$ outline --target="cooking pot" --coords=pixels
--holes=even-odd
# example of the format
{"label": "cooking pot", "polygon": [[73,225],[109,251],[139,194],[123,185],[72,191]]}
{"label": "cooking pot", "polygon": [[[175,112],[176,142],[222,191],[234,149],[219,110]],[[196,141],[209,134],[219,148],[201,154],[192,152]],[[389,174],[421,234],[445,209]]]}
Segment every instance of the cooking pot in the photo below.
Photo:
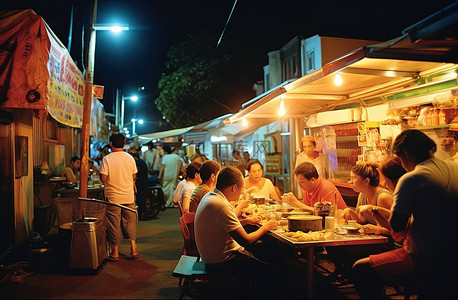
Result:
{"label": "cooking pot", "polygon": [[288,217],[288,227],[289,231],[301,231],[305,232],[312,231],[321,231],[322,229],[322,223],[323,219],[321,216],[309,215],[293,215]]}

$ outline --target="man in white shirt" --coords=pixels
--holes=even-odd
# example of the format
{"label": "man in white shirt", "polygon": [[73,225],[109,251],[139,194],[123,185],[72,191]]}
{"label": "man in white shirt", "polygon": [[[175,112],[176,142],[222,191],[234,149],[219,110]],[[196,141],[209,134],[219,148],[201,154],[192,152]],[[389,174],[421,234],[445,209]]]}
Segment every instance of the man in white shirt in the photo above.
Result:
{"label": "man in white shirt", "polygon": [[[132,208],[135,200],[134,193],[137,168],[134,158],[129,154],[123,151],[125,143],[125,136],[119,133],[116,133],[110,136],[110,144],[113,151],[103,158],[100,173],[102,182],[104,183],[104,192],[108,201],[115,204],[120,204]],[[107,205],[106,216],[107,214],[107,226],[109,234],[109,239],[111,247],[111,253],[108,260],[115,262],[119,260],[119,245],[121,242],[121,227],[124,239],[129,239],[131,246],[131,258],[136,259],[139,257],[136,243],[136,229],[137,217],[135,212],[123,209],[117,206]]]}
{"label": "man in white shirt", "polygon": [[251,268],[264,264],[256,258],[241,245],[253,244],[268,231],[277,227],[277,220],[271,220],[267,222],[254,232],[247,233],[243,226],[246,224],[258,224],[260,220],[258,216],[239,220],[237,216],[234,207],[228,202],[237,200],[242,192],[244,184],[242,173],[236,168],[232,166],[226,166],[221,171],[218,176],[216,187],[213,192],[210,192],[203,197],[197,209],[195,220],[195,229],[196,243],[200,254],[208,272],[234,271],[242,273],[249,272]]}
{"label": "man in white shirt", "polygon": [[[156,160],[160,160],[160,158],[159,154],[157,150],[153,148],[153,143],[150,141],[148,144],[147,142],[148,148],[143,154],[142,158],[146,163],[148,168],[148,172],[151,174],[153,174],[153,169],[156,164],[155,165]],[[157,171],[159,171],[159,168],[157,168]]]}

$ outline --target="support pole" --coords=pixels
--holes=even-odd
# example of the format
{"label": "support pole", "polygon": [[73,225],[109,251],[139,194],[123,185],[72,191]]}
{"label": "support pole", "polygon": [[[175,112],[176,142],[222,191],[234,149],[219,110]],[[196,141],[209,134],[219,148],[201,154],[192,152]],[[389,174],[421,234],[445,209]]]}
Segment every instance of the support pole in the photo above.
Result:
{"label": "support pole", "polygon": [[[89,38],[89,47],[87,54],[85,84],[85,88],[83,108],[83,115],[82,138],[80,181],[80,197],[87,198],[88,169],[89,148],[90,136],[90,119],[92,99],[92,92],[93,78],[95,55],[96,32],[93,25],[96,23],[97,9],[97,0],[93,0],[93,6]],[[82,208],[80,203],[80,208]]]}

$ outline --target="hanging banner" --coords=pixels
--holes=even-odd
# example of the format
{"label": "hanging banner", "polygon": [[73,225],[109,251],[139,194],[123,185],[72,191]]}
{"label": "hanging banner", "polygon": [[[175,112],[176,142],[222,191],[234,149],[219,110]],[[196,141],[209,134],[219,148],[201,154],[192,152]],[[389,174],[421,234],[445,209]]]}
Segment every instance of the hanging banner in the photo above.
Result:
{"label": "hanging banner", "polygon": [[46,108],[46,101],[48,94],[48,89],[47,84],[49,76],[46,66],[48,59],[48,51],[50,43],[43,20],[30,9],[25,10],[17,10],[0,12],[0,107],[40,109],[43,110]]}
{"label": "hanging banner", "polygon": [[47,109],[51,116],[59,122],[68,126],[82,128],[84,87],[84,79],[81,71],[77,67],[67,50],[54,35],[48,26],[48,32],[51,42],[51,46],[49,54],[49,58],[47,66],[50,78],[48,85],[50,96],[47,105]]}

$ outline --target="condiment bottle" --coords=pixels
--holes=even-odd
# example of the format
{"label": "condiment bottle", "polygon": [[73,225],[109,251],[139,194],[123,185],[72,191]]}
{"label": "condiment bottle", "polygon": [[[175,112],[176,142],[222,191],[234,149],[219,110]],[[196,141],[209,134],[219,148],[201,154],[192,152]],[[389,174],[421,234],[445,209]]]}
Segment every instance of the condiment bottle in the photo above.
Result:
{"label": "condiment bottle", "polygon": [[446,114],[444,110],[442,108],[439,112],[439,125],[446,125]]}
{"label": "condiment bottle", "polygon": [[432,119],[431,126],[438,126],[439,124],[439,116],[438,109],[435,108],[432,114]]}

